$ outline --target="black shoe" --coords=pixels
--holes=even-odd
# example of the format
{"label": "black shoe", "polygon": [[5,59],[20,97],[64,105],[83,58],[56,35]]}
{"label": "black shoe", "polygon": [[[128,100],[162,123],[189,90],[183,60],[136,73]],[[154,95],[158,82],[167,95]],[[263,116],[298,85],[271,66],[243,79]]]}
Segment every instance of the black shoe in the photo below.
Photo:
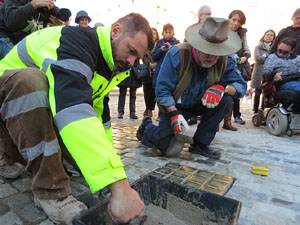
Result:
{"label": "black shoe", "polygon": [[197,116],[192,116],[188,121],[188,125],[192,125],[197,124]]}
{"label": "black shoe", "polygon": [[194,142],[189,149],[189,150],[191,153],[200,154],[213,159],[220,159],[221,155],[221,152],[218,150],[214,149],[210,147],[200,143]]}
{"label": "black shoe", "polygon": [[135,114],[131,114],[130,117],[132,119],[138,119],[138,118]]}
{"label": "black shoe", "polygon": [[119,113],[118,115],[118,119],[123,119],[123,117],[124,113]]}
{"label": "black shoe", "polygon": [[137,131],[136,136],[138,140],[142,141],[144,132],[147,124],[152,123],[152,121],[151,117],[147,116],[145,116],[142,121],[142,122],[139,127]]}

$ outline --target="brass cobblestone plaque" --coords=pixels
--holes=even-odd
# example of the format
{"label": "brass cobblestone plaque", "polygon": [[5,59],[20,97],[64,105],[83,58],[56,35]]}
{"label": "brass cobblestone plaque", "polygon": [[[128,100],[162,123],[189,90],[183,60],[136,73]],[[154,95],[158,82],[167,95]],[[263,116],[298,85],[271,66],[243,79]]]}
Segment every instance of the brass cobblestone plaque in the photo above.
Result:
{"label": "brass cobblestone plaque", "polygon": [[151,173],[162,178],[171,180],[181,184],[187,185],[195,188],[214,193],[220,195],[225,195],[232,186],[235,179],[233,177],[225,175],[215,174],[208,171],[200,170],[188,166],[182,165],[175,163],[169,163],[164,166],[155,170]]}

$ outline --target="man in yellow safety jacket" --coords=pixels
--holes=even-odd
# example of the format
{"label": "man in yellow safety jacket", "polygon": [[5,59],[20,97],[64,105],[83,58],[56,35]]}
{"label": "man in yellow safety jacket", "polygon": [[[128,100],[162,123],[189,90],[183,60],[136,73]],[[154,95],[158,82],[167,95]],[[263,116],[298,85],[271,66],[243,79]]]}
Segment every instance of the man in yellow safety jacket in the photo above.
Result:
{"label": "man in yellow safety jacket", "polygon": [[0,63],[0,149],[3,158],[0,164],[0,176],[7,178],[14,178],[19,176],[24,166],[33,175],[32,188],[35,203],[43,209],[50,219],[58,223],[71,223],[73,217],[86,208],[84,204],[72,197],[69,178],[64,170],[61,158],[66,155],[80,170],[89,185],[90,189],[94,193],[107,186],[112,193],[109,204],[108,211],[115,222],[127,222],[140,214],[145,207],[137,192],[130,187],[124,169],[124,165],[114,149],[111,129],[107,93],[129,75],[129,66],[134,64],[135,60],[143,57],[146,52],[153,47],[152,32],[147,20],[139,14],[131,13],[121,18],[109,27],[85,28],[68,26],[47,28],[33,33],[18,43]]}

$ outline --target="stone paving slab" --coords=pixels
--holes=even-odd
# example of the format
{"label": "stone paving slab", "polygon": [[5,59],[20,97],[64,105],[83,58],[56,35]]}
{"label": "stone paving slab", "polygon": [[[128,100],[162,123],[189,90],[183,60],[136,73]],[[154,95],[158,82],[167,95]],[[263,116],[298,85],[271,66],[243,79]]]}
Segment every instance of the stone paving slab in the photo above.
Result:
{"label": "stone paving slab", "polygon": [[[143,145],[136,139],[135,133],[141,121],[144,108],[143,95],[138,95],[136,104],[138,120],[129,119],[128,95],[126,105],[124,120],[117,119],[117,105],[118,97],[114,92],[110,101],[114,139],[117,153],[121,156],[123,162],[129,165],[125,167],[129,181],[132,182],[169,163],[175,163],[217,174],[234,177],[235,181],[225,196],[242,202],[242,207],[238,225],[300,225],[300,133],[296,131],[292,138],[285,135],[280,137],[270,136],[264,127],[254,127],[251,122],[252,113],[250,101],[242,103],[242,116],[246,121],[246,125],[235,125],[240,129],[236,132],[224,130],[220,127],[211,146],[221,149],[222,155],[220,161],[189,153],[187,143],[184,149],[177,157],[169,158],[160,156],[150,148]],[[31,224],[52,225],[44,213],[33,207],[33,198],[30,190],[31,180],[30,175],[25,174],[19,178],[10,180],[0,178],[0,225]],[[74,173],[71,179],[71,187],[75,197],[91,206],[99,201],[98,194],[91,194],[86,183],[83,178]],[[255,175],[251,173],[251,166],[256,164],[267,166],[269,170],[269,176]],[[157,109],[154,114],[155,119],[157,116]]]}

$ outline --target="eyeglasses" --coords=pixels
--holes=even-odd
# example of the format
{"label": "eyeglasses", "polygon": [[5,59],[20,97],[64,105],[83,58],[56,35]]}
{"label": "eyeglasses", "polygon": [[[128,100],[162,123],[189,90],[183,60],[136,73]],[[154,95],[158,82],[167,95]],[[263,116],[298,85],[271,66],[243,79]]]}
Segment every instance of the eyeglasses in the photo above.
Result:
{"label": "eyeglasses", "polygon": [[277,52],[280,54],[286,55],[289,54],[290,51],[286,51],[281,49],[277,49]]}

